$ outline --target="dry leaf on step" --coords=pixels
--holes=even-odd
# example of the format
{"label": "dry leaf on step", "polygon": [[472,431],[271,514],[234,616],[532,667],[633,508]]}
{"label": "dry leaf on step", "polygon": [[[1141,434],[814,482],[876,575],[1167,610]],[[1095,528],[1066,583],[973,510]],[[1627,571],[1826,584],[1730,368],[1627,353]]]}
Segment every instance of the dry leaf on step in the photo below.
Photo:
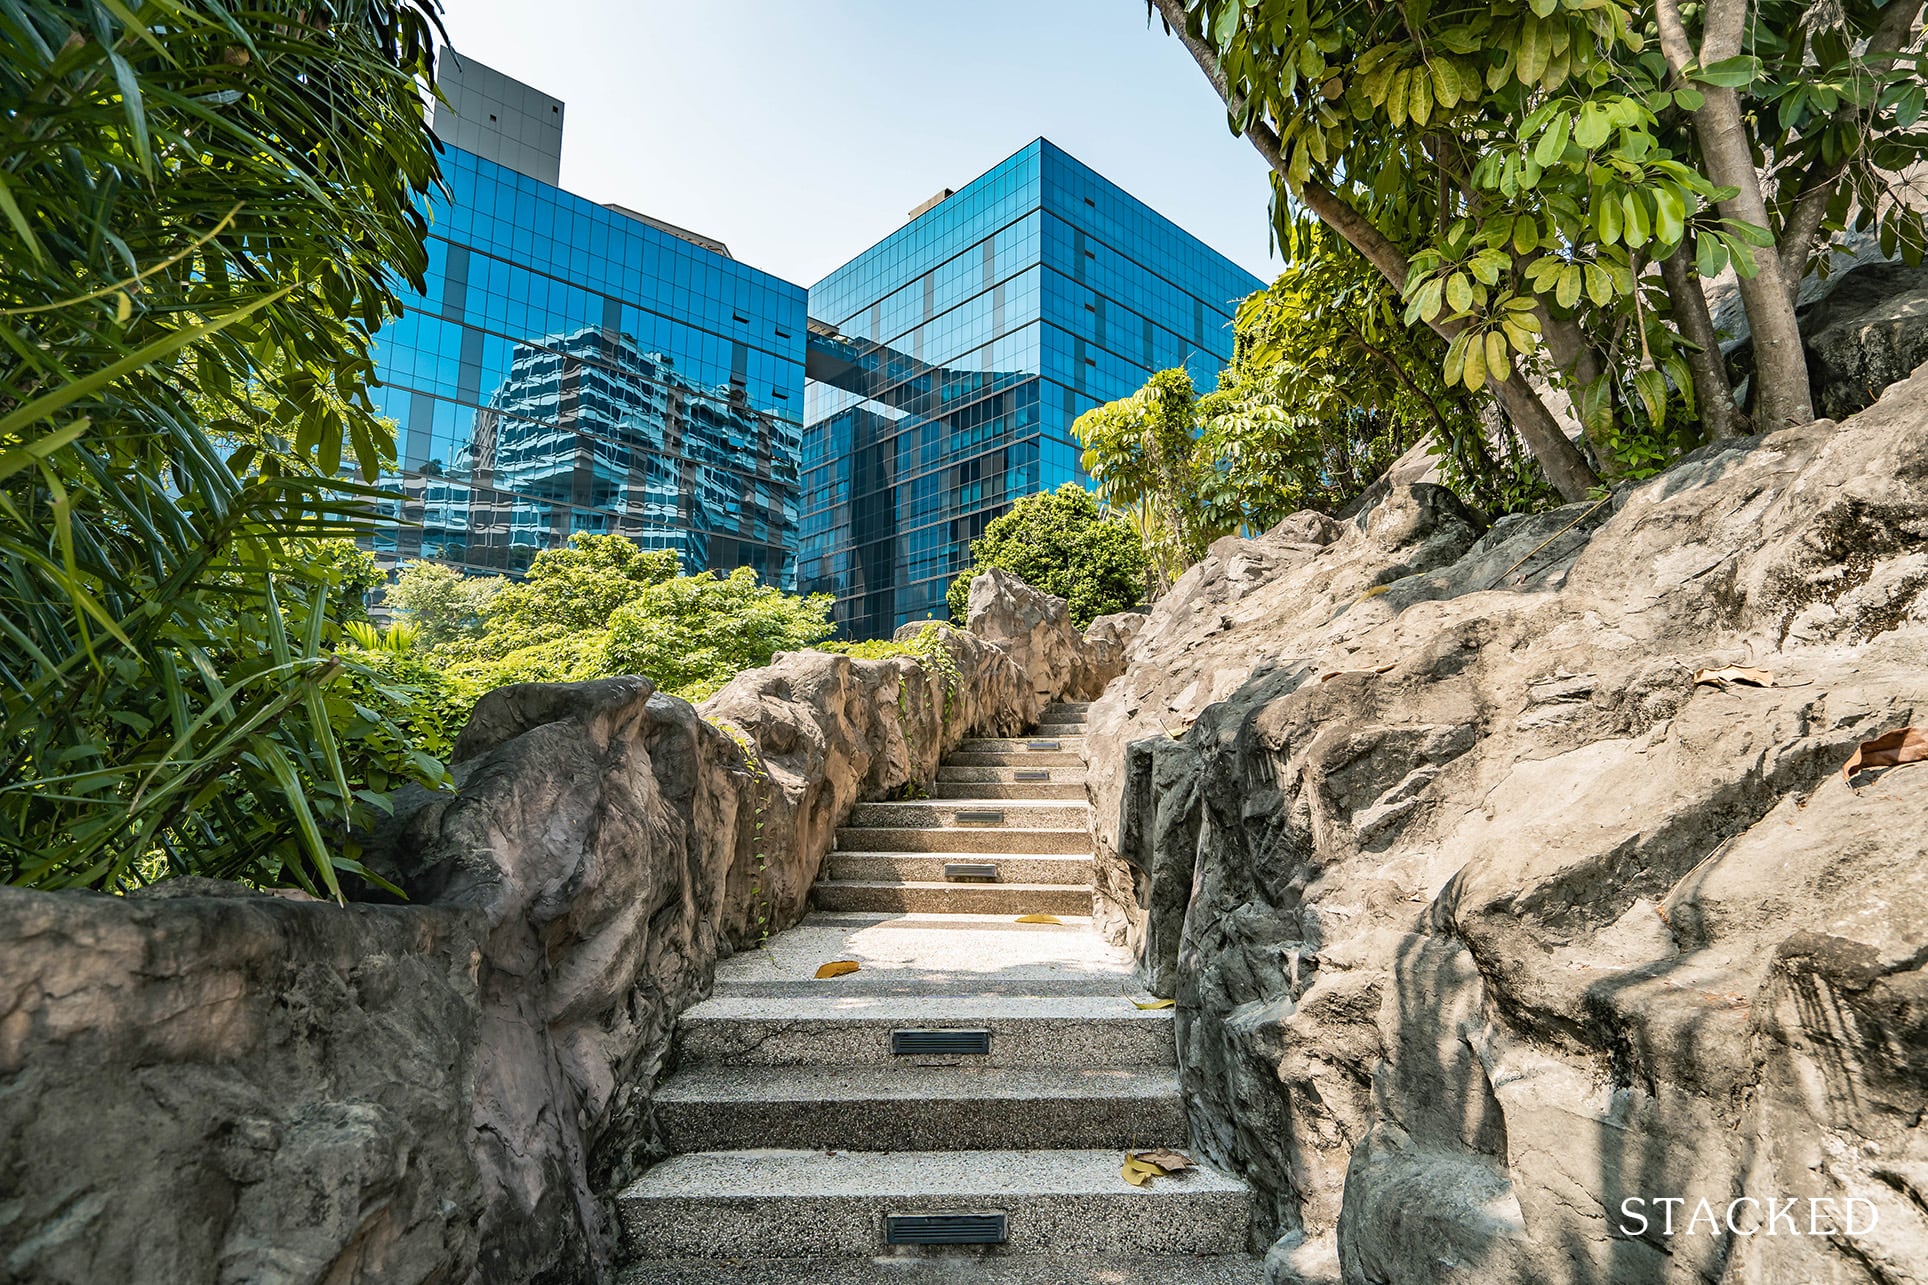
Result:
{"label": "dry leaf on step", "polygon": [[1166,1175],[1173,1175],[1182,1173],[1195,1169],[1195,1163],[1189,1156],[1174,1150],[1162,1148],[1128,1153],[1128,1160],[1153,1165]]}
{"label": "dry leaf on step", "polygon": [[849,960],[838,960],[821,965],[814,975],[819,979],[832,978],[854,972],[859,971],[860,966],[857,961]]}
{"label": "dry leaf on step", "polygon": [[1014,922],[1026,924],[1061,924],[1062,920],[1057,916],[1049,914],[1028,914],[1016,918]]}
{"label": "dry leaf on step", "polygon": [[1143,1010],[1154,1010],[1170,1008],[1175,1005],[1175,1000],[1171,998],[1161,998],[1148,1001],[1133,1001],[1136,1008]]}
{"label": "dry leaf on step", "polygon": [[1774,677],[1769,671],[1732,665],[1714,669],[1701,669],[1694,674],[1695,685],[1708,685],[1725,688],[1731,685],[1742,685],[1767,688],[1775,685]]}
{"label": "dry leaf on step", "polygon": [[1928,760],[1928,730],[1910,725],[1861,744],[1843,768],[1843,779],[1851,779],[1855,772],[1892,767],[1914,762]]}
{"label": "dry leaf on step", "polygon": [[1164,1171],[1156,1165],[1138,1159],[1128,1154],[1121,1167],[1121,1174],[1125,1181],[1134,1186],[1141,1187],[1147,1186],[1153,1178],[1163,1176]]}
{"label": "dry leaf on step", "polygon": [[1384,674],[1396,668],[1396,663],[1389,663],[1369,669],[1339,670],[1327,672],[1320,676],[1321,683],[1344,677],[1370,677]]}

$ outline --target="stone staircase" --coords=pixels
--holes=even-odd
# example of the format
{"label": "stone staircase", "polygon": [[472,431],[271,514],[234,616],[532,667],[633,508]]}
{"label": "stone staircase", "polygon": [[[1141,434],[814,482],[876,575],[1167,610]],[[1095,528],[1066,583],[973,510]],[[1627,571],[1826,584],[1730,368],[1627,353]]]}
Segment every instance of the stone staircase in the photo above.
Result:
{"label": "stone staircase", "polygon": [[[1138,1009],[1129,959],[1100,940],[1090,925],[1092,853],[1081,756],[1084,705],[1052,705],[1031,738],[966,740],[942,765],[931,799],[859,806],[841,831],[803,923],[719,967],[714,995],[680,1018],[676,1070],[657,1090],[653,1110],[673,1154],[619,1195],[631,1262],[624,1284],[861,1285],[887,1281],[1254,1285],[1263,1272],[1247,1251],[1248,1194],[1239,1182],[1207,1169],[1133,1188],[1119,1173],[1126,1148],[1188,1145],[1170,1009]],[[816,967],[840,958],[860,962],[860,971],[819,981]],[[1030,914],[1058,915],[1061,924],[1016,924]]]}

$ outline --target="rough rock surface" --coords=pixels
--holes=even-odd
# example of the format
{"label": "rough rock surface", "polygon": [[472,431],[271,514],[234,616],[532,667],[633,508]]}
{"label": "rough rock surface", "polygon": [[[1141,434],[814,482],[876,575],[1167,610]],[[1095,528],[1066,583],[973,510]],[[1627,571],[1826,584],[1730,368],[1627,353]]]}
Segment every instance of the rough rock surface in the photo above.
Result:
{"label": "rough rock surface", "polygon": [[[1092,710],[1090,779],[1099,836],[1099,914],[1140,953],[1150,985],[1178,998],[1182,1070],[1202,1151],[1248,1176],[1265,1196],[1278,1241],[1267,1261],[1272,1280],[1367,1283],[1918,1282],[1928,1279],[1928,765],[1841,777],[1859,742],[1928,717],[1928,371],[1859,415],[1716,448],[1604,502],[1481,526],[1443,490],[1407,486],[1346,524],[1302,513],[1256,541],[1224,540],[1159,603],[1131,648],[1127,673]],[[1702,1197],[1724,1218],[1737,1197],[1784,1201],[1853,1198],[1865,1235],[1739,1235],[1688,1224]],[[1771,671],[1774,687],[1696,685],[1696,671],[1733,664]],[[1656,1203],[1644,1231],[1623,1214],[1623,1200],[1684,1198],[1669,1236]]]}
{"label": "rough rock surface", "polygon": [[972,578],[966,628],[976,636],[1006,649],[1021,670],[1028,674],[1042,704],[1054,699],[1094,700],[1124,668],[1124,646],[1144,622],[1141,613],[1116,613],[1097,618],[1082,636],[1073,625],[1064,599],[1034,590],[1008,571],[993,567]]}
{"label": "rough rock surface", "polygon": [[468,1146],[468,1106],[480,1012],[473,966],[478,940],[461,912],[431,908],[348,907],[248,894],[212,880],[179,880],[164,897],[0,891],[0,1281],[55,1285],[100,1285],[104,1282],[419,1281],[443,1279],[447,1264],[475,1261],[482,1194]]}
{"label": "rough rock surface", "polygon": [[[803,651],[739,676],[697,709],[635,678],[503,688],[483,698],[457,744],[454,794],[413,793],[363,859],[409,893],[410,905],[330,907],[186,880],[140,898],[0,891],[0,1282],[273,1281],[279,1283],[566,1282],[610,1279],[620,1248],[606,1199],[656,1155],[648,1102],[677,1013],[708,992],[716,959],[798,919],[836,829],[853,805],[932,780],[940,757],[967,734],[1017,734],[1062,687],[1032,682],[1004,648],[947,628],[948,665]],[[1006,594],[1013,611],[1048,619],[1052,603],[1020,584]]]}

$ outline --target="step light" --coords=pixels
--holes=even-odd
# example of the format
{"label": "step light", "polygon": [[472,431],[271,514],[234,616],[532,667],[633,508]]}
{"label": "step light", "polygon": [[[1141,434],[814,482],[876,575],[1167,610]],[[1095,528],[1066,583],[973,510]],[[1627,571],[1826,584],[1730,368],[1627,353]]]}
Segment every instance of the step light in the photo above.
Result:
{"label": "step light", "polygon": [[1058,740],[1032,740],[1027,742],[1026,749],[1030,751],[1057,751],[1061,748]]}
{"label": "step light", "polygon": [[989,1055],[990,1033],[988,1029],[928,1029],[907,1028],[892,1030],[891,1047],[893,1056],[934,1055]]}
{"label": "step light", "polygon": [[1045,769],[1019,769],[1014,772],[1014,780],[1018,782],[1043,781],[1048,781],[1052,778],[1050,771]]}
{"label": "step light", "polygon": [[947,881],[966,880],[988,880],[995,881],[998,877],[998,864],[988,862],[951,862],[944,865],[944,877]]}
{"label": "step light", "polygon": [[953,1214],[889,1215],[885,1216],[885,1238],[888,1245],[1003,1244],[1007,1237],[1005,1213],[957,1213]]}
{"label": "step light", "polygon": [[1004,814],[1001,810],[961,810],[955,813],[955,821],[959,824],[994,824],[1003,822]]}

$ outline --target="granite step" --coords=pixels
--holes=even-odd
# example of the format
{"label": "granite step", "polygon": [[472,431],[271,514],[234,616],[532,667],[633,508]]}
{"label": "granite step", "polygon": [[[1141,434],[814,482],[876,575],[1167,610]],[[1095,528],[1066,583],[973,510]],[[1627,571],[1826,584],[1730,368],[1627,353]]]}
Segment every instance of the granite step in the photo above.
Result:
{"label": "granite step", "polygon": [[[1043,884],[1073,886],[1088,890],[1092,884],[1094,863],[1091,857],[1001,853],[970,854],[961,858],[954,854],[915,852],[850,852],[829,853],[826,877],[834,881],[886,882],[890,881]],[[960,878],[947,873],[947,867],[961,864],[974,866],[988,864],[997,867],[993,880]]]}
{"label": "granite step", "polygon": [[1051,751],[969,750],[961,749],[952,753],[943,760],[943,766],[1000,767],[1043,767],[1083,769],[1085,763],[1082,753],[1074,749]]}
{"label": "granite step", "polygon": [[837,831],[836,848],[841,851],[892,851],[915,852],[1065,854],[1090,855],[1093,851],[1093,840],[1081,817],[1077,828],[1005,826],[954,828],[879,826],[842,827]]}
{"label": "granite step", "polygon": [[957,753],[1005,753],[1036,754],[1056,752],[1078,752],[1082,750],[1083,736],[1028,736],[1024,737],[990,737],[966,738],[958,744]]}
{"label": "granite step", "polygon": [[[860,994],[849,985],[862,975],[850,975],[834,988],[795,989],[773,995],[717,994],[685,1011],[677,1021],[678,1066],[893,1066],[949,1064],[986,1067],[1171,1067],[1176,1065],[1173,1009],[1141,1009],[1127,994],[1032,994],[1038,987],[1007,984],[1015,994],[945,994],[959,988],[914,981],[893,994]],[[893,1051],[893,1033],[936,1029],[984,1031],[989,1050],[981,1054],[900,1054]]]}
{"label": "granite step", "polygon": [[784,1149],[848,1149],[877,1152],[1185,1146],[1190,1134],[1175,1069],[1138,1067],[822,1066],[734,1066],[693,1068],[675,1075],[657,1087],[650,1106],[662,1139],[679,1154],[764,1147]]}
{"label": "granite step", "polygon": [[1006,1256],[958,1251],[924,1256],[879,1259],[742,1259],[724,1263],[694,1262],[654,1262],[634,1267],[620,1277],[617,1285],[1262,1285],[1266,1278],[1263,1262],[1250,1254],[1098,1256]]}
{"label": "granite step", "polygon": [[930,793],[934,799],[993,800],[1021,799],[1086,801],[1086,787],[1082,782],[1018,781],[1007,782],[940,779],[931,786]]}
{"label": "granite step", "polygon": [[[1087,775],[1082,767],[1049,766],[1020,763],[1014,766],[992,767],[959,766],[947,761],[939,766],[935,780],[940,783],[1021,783],[1030,782],[1084,784]],[[1044,773],[1041,777],[1032,773]]]}
{"label": "granite step", "polygon": [[1180,1179],[1156,1180],[1144,1189],[1124,1182],[1118,1149],[912,1152],[749,1150],[678,1155],[657,1164],[617,1197],[630,1253],[640,1259],[718,1262],[739,1258],[752,1247],[762,1259],[859,1259],[885,1253],[884,1219],[889,1214],[999,1212],[1008,1220],[1001,1255],[1222,1255],[1248,1251],[1249,1198],[1242,1183],[1204,1167]]}
{"label": "granite step", "polygon": [[853,809],[843,828],[954,828],[974,831],[1007,827],[1053,830],[1087,829],[1089,822],[1089,807],[1081,798],[1074,800],[1051,800],[1026,802],[984,801],[929,799],[859,804]]}
{"label": "granite step", "polygon": [[1025,915],[1029,914],[1088,915],[1093,905],[1090,885],[846,880],[831,879],[818,881],[811,890],[812,908],[825,911],[901,911],[937,914]]}

